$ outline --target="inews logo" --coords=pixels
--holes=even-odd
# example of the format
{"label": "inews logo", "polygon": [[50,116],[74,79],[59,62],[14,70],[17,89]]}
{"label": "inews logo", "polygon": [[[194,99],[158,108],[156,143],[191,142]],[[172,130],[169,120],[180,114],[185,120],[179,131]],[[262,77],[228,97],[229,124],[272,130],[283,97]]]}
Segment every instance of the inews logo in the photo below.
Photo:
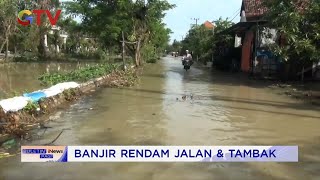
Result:
{"label": "inews logo", "polygon": [[41,20],[41,16],[44,14],[46,14],[49,20],[51,25],[56,25],[57,22],[60,16],[61,12],[61,10],[57,10],[57,11],[54,17],[52,15],[50,11],[48,10],[43,10],[40,9],[36,10],[31,10],[33,11],[27,10],[23,10],[18,13],[18,17],[17,19],[18,23],[24,26],[27,26],[33,23],[34,19],[33,14],[35,14],[36,18],[36,23],[39,27],[40,26],[42,21]]}
{"label": "inews logo", "polygon": [[23,150],[23,154],[39,154],[54,153],[61,153],[65,152],[63,150],[51,149],[23,149],[22,152]]}

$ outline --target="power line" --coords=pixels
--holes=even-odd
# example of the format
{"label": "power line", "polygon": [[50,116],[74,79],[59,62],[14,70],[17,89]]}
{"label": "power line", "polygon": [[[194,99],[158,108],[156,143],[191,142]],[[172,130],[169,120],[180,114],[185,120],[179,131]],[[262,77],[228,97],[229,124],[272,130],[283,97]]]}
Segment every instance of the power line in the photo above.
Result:
{"label": "power line", "polygon": [[238,15],[239,12],[240,14],[241,8],[237,11],[240,11],[237,13],[236,14],[232,19],[231,21],[233,21]]}
{"label": "power line", "polygon": [[238,14],[241,9],[240,7],[239,9],[234,12],[230,17],[231,20],[231,17],[234,17],[234,15]]}
{"label": "power line", "polygon": [[[235,13],[233,13],[233,15],[230,17],[230,18],[227,19],[231,19],[231,17],[233,17],[231,21],[234,20],[237,15],[240,13],[241,9],[240,7],[238,10],[237,9]],[[234,16],[234,17],[233,16]]]}

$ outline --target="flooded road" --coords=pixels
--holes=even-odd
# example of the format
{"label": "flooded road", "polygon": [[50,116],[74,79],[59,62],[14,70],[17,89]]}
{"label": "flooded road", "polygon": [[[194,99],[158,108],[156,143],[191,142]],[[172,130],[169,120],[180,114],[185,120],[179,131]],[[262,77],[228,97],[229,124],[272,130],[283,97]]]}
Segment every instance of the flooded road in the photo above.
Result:
{"label": "flooded road", "polygon": [[[319,108],[303,104],[287,97],[274,94],[257,82],[250,81],[238,74],[229,74],[217,72],[212,72],[208,69],[199,67],[193,67],[187,72],[183,71],[180,59],[165,58],[156,65],[147,65],[140,84],[132,88],[114,89],[102,89],[91,96],[83,99],[63,112],[59,112],[52,117],[53,121],[48,125],[54,128],[48,130],[43,139],[31,143],[35,145],[48,143],[57,136],[62,129],[68,128],[55,143],[55,145],[299,145],[299,163],[68,163],[64,164],[20,163],[20,156],[0,160],[0,179],[76,179],[80,180],[97,179],[119,180],[123,179],[138,180],[160,180],[179,179],[183,180],[212,179],[308,179],[320,179],[320,136],[319,132],[320,124],[320,113]],[[185,95],[187,100],[182,100]]]}

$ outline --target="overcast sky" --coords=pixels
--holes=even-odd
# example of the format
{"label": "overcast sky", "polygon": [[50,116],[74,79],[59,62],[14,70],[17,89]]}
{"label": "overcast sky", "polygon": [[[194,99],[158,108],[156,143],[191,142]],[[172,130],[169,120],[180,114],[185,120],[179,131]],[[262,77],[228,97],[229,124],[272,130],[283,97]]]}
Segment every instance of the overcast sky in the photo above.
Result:
{"label": "overcast sky", "polygon": [[167,12],[167,16],[165,17],[164,21],[167,25],[173,32],[171,36],[171,41],[175,40],[173,39],[181,40],[183,35],[185,36],[189,29],[191,24],[195,24],[194,18],[199,19],[198,24],[202,24],[207,20],[212,21],[218,19],[219,17],[232,19],[234,18],[233,22],[239,22],[240,18],[240,9],[242,0],[168,0],[171,4],[176,4],[177,7]]}

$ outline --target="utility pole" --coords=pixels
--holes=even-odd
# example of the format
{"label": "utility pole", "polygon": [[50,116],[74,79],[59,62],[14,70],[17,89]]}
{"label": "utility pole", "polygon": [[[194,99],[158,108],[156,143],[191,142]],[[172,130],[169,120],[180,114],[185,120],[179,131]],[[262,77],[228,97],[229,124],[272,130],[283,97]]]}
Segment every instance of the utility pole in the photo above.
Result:
{"label": "utility pole", "polygon": [[194,20],[196,25],[197,26],[198,26],[198,22],[199,18],[191,18],[191,20]]}
{"label": "utility pole", "polygon": [[[198,26],[198,22],[199,18],[191,18],[191,20],[194,20],[196,24],[195,24],[197,28]],[[199,55],[197,53],[197,61],[199,61]]]}

